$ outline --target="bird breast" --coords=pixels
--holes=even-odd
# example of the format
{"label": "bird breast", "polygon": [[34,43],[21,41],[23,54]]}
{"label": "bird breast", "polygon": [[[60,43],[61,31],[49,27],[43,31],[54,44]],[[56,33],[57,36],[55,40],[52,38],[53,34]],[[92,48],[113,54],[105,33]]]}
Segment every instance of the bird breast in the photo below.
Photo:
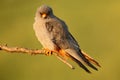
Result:
{"label": "bird breast", "polygon": [[35,21],[34,25],[33,26],[35,33],[39,41],[40,41],[44,48],[48,48],[48,49],[52,50],[56,49],[54,47],[54,43],[52,41],[50,37],[50,35],[46,28],[45,23],[44,21]]}

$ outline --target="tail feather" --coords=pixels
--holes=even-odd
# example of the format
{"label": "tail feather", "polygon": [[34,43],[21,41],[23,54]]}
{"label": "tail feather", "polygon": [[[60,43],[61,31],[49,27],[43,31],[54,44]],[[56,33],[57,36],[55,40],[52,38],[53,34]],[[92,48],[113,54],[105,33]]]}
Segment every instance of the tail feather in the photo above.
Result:
{"label": "tail feather", "polygon": [[88,67],[86,67],[79,61],[70,55],[71,59],[76,62],[79,66],[85,70],[86,72],[91,73],[91,71],[86,68]]}
{"label": "tail feather", "polygon": [[[96,61],[89,57],[84,54],[86,53],[83,53],[79,48],[78,52],[76,49],[76,51],[71,49],[67,49],[66,51],[68,55],[69,54],[76,63],[81,67],[87,71],[86,67],[82,65],[84,64],[84,63],[90,67],[95,70],[99,70],[91,63],[95,63],[93,64],[98,63]],[[88,72],[89,72],[89,71],[88,70]]]}
{"label": "tail feather", "polygon": [[99,70],[87,59],[81,51],[78,52],[80,52],[79,55],[86,64],[90,67],[95,70]]}
{"label": "tail feather", "polygon": [[85,53],[86,52],[81,51],[86,58],[87,59],[92,63],[97,66],[101,67],[99,63],[91,57]]}

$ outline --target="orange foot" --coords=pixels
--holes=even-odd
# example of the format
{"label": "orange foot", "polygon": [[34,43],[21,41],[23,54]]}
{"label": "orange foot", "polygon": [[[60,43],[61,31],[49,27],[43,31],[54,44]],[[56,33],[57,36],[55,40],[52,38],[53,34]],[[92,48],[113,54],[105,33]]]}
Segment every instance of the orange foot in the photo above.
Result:
{"label": "orange foot", "polygon": [[42,49],[46,56],[51,56],[52,55],[52,51],[46,48],[44,48]]}

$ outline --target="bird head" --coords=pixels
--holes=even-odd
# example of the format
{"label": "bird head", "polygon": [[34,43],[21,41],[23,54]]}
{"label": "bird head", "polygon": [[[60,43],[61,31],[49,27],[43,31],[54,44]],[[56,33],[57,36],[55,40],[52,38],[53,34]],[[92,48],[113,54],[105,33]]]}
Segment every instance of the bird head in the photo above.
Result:
{"label": "bird head", "polygon": [[43,5],[39,7],[36,14],[37,15],[41,18],[45,19],[53,16],[53,12],[51,8],[50,7],[46,5]]}

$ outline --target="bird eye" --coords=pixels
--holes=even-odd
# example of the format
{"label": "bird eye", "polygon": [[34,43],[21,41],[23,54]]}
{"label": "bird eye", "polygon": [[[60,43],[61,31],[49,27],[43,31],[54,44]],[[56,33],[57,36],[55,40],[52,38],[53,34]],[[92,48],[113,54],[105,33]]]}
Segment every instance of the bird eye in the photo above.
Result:
{"label": "bird eye", "polygon": [[43,13],[39,12],[40,15],[43,15],[41,14]]}

